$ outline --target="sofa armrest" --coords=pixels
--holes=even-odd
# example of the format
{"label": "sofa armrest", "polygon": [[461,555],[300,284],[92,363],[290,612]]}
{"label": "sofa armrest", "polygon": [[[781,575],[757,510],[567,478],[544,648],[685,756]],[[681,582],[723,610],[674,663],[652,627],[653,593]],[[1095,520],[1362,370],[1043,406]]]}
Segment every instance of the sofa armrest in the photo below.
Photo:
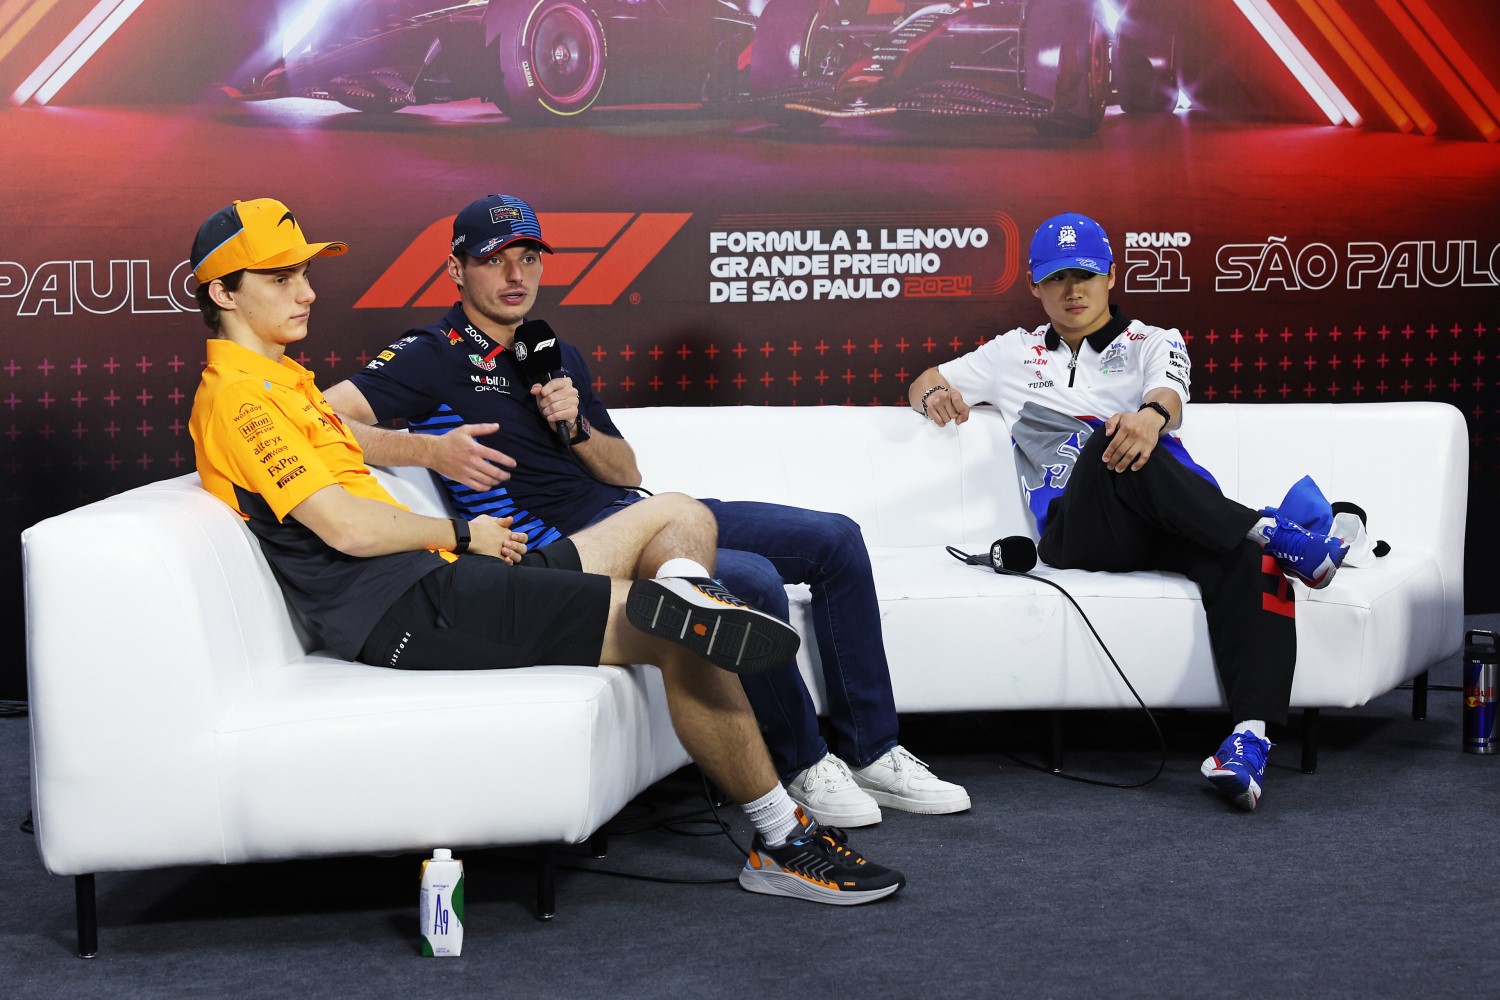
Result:
{"label": "sofa armrest", "polygon": [[96,836],[103,829],[127,842],[149,843],[183,860],[214,861],[220,834],[214,792],[215,722],[267,671],[304,653],[277,584],[241,518],[188,477],[141,488],[43,521],[23,533],[34,806],[38,846],[49,870],[71,875],[66,859],[75,852],[59,836]]}

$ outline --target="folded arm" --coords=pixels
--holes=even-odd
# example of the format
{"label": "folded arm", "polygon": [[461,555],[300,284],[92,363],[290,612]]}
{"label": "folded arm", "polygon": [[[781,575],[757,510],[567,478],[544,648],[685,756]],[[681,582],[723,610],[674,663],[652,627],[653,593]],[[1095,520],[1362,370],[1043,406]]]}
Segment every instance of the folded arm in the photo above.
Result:
{"label": "folded arm", "polygon": [[[456,545],[455,528],[450,519],[425,516],[385,502],[355,495],[335,483],[318,490],[292,508],[289,515],[311,530],[329,546],[347,555],[364,558],[403,552],[436,549],[452,550]],[[510,531],[512,518],[497,518],[482,515],[470,522],[471,539],[468,551],[517,563],[526,550],[526,535]]]}

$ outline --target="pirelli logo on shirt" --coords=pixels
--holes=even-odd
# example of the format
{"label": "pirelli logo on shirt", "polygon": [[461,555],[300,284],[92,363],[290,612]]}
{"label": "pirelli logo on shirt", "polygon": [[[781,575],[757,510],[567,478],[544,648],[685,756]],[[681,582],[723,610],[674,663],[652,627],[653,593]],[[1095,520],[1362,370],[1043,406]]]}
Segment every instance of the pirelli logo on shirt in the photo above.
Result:
{"label": "pirelli logo on shirt", "polygon": [[[568,288],[561,305],[609,305],[617,300],[693,215],[689,213],[618,213],[538,213],[539,223],[556,253],[546,256],[541,285]],[[431,222],[357,301],[354,308],[448,307],[456,297],[456,289],[446,275],[446,260],[450,252],[453,215]]]}

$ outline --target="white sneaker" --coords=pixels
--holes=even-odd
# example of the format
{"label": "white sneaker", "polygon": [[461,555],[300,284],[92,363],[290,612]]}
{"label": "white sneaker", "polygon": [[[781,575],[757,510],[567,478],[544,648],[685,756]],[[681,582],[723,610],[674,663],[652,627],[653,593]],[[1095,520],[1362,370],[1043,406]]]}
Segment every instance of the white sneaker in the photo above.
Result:
{"label": "white sneaker", "polygon": [[878,803],[857,785],[848,765],[830,752],[821,760],[798,774],[788,783],[789,796],[820,824],[843,828],[866,826],[880,822],[882,817]]}
{"label": "white sneaker", "polygon": [[854,781],[879,805],[919,814],[944,814],[964,811],[971,807],[970,797],[963,787],[940,779],[933,775],[927,765],[899,744],[867,766],[851,771]]}

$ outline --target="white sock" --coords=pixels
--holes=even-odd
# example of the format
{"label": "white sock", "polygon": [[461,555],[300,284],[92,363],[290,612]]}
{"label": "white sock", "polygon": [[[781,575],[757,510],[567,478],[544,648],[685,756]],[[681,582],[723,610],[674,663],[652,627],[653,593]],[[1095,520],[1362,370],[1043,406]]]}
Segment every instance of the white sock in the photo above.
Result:
{"label": "white sock", "polygon": [[764,795],[751,802],[742,805],[742,809],[760,834],[768,847],[779,847],[786,843],[789,836],[799,825],[795,815],[796,807],[784,787],[777,783]]}
{"label": "white sock", "polygon": [[1234,727],[1234,732],[1240,732],[1249,731],[1262,740],[1266,740],[1266,723],[1262,720],[1247,720],[1239,723]]}
{"label": "white sock", "polygon": [[1262,517],[1248,530],[1247,537],[1264,547],[1268,543],[1270,532],[1275,528],[1276,520],[1271,517]]}
{"label": "white sock", "polygon": [[689,577],[708,578],[712,575],[706,568],[696,561],[682,557],[676,557],[668,560],[661,565],[656,574],[657,577]]}

